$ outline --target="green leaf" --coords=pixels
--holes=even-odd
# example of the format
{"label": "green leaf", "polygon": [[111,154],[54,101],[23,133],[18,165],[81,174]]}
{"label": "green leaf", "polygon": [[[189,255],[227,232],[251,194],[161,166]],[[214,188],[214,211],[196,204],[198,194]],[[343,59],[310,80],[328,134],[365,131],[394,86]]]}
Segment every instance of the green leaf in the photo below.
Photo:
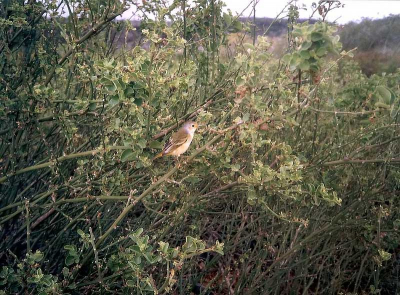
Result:
{"label": "green leaf", "polygon": [[261,53],[257,55],[257,57],[259,60],[263,60],[263,61],[268,59],[268,55],[263,53]]}
{"label": "green leaf", "polygon": [[127,87],[124,92],[125,96],[128,97],[132,96],[134,93],[134,89],[131,87]]}
{"label": "green leaf", "polygon": [[335,43],[339,42],[340,38],[340,35],[335,35],[333,38],[333,42]]}
{"label": "green leaf", "polygon": [[304,60],[300,63],[299,68],[300,70],[305,71],[309,70],[310,68],[310,63],[306,60]]}
{"label": "green leaf", "polygon": [[398,100],[396,95],[392,89],[388,88],[387,88],[388,90],[391,94],[390,104],[392,104],[396,102],[396,101],[400,103],[400,101]]}
{"label": "green leaf", "polygon": [[119,101],[120,100],[124,100],[125,99],[125,95],[123,91],[122,91],[118,92]]}
{"label": "green leaf", "polygon": [[41,261],[42,260],[44,256],[43,253],[39,252],[41,251],[37,251],[33,254],[31,254],[32,258],[37,262]]}
{"label": "green leaf", "polygon": [[104,77],[99,80],[99,81],[102,85],[106,86],[113,85],[113,84],[112,80],[111,80],[107,78]]}
{"label": "green leaf", "polygon": [[229,14],[225,13],[223,13],[223,18],[225,22],[225,24],[229,26],[232,22],[232,18]]}
{"label": "green leaf", "polygon": [[143,232],[143,228],[138,228],[134,233],[133,231],[133,235],[136,236],[140,236]]}
{"label": "green leaf", "polygon": [[387,261],[391,259],[391,254],[381,249],[378,250],[380,256],[382,260],[383,261]]}
{"label": "green leaf", "polygon": [[201,241],[197,243],[196,242],[197,249],[201,251],[205,249],[205,243]]}
{"label": "green leaf", "polygon": [[400,107],[397,105],[393,104],[391,109],[391,113],[390,114],[391,118],[395,119],[400,109]]}
{"label": "green leaf", "polygon": [[255,49],[254,45],[253,45],[249,43],[244,43],[243,45],[245,49],[249,49],[254,50]]}
{"label": "green leaf", "polygon": [[148,73],[149,69],[151,63],[150,60],[145,60],[141,65],[141,71],[144,72],[142,73],[146,75]]}
{"label": "green leaf", "polygon": [[154,140],[155,141],[151,141],[149,144],[149,147],[152,148],[157,149],[161,149],[163,148],[163,144],[161,142]]}
{"label": "green leaf", "polygon": [[233,164],[231,165],[230,166],[231,170],[235,172],[239,171],[240,169],[240,164]]}
{"label": "green leaf", "polygon": [[308,41],[305,42],[304,41],[301,47],[302,50],[307,50],[312,46],[312,42]]}
{"label": "green leaf", "polygon": [[65,263],[68,267],[69,266],[75,263],[75,258],[76,258],[75,256],[67,255],[67,257],[65,259]]}
{"label": "green leaf", "polygon": [[151,253],[143,253],[143,257],[151,264],[153,263],[153,261]]}
{"label": "green leaf", "polygon": [[161,241],[159,242],[160,250],[161,252],[165,254],[167,254],[169,246],[169,243],[166,243]]}
{"label": "green leaf", "polygon": [[386,104],[391,104],[391,100],[392,96],[391,92],[384,86],[377,86],[375,90],[375,93],[380,102],[382,102]]}
{"label": "green leaf", "polygon": [[7,277],[8,275],[8,267],[4,266],[3,266],[0,272],[0,278],[4,278],[3,279]]}
{"label": "green leaf", "polygon": [[311,57],[309,51],[307,50],[304,50],[300,51],[300,56],[304,59],[309,59]]}
{"label": "green leaf", "polygon": [[175,249],[172,249],[171,253],[171,257],[174,259],[178,257],[179,253],[178,249],[177,248],[173,248]]}
{"label": "green leaf", "polygon": [[128,287],[135,287],[136,285],[134,280],[127,280],[126,283]]}
{"label": "green leaf", "polygon": [[242,86],[245,82],[243,78],[239,76],[237,77],[235,82],[236,86]]}
{"label": "green leaf", "polygon": [[238,20],[236,20],[234,21],[233,32],[239,32],[243,30],[243,24]]}
{"label": "green leaf", "polygon": [[143,286],[140,287],[145,291],[151,292],[153,294],[158,294],[155,291],[154,287],[152,285],[148,279]]}
{"label": "green leaf", "polygon": [[62,273],[64,277],[64,278],[68,278],[70,274],[69,269],[65,267],[64,268],[63,266]]}
{"label": "green leaf", "polygon": [[257,197],[256,192],[253,186],[249,186],[247,194],[247,202],[251,205],[255,205],[256,203]]}
{"label": "green leaf", "polygon": [[293,57],[289,54],[287,54],[282,57],[282,61],[286,64],[289,64],[291,60],[291,57]]}
{"label": "green leaf", "polygon": [[[51,286],[52,282],[52,276],[50,275],[44,275],[41,281],[41,285],[42,284],[48,287]],[[45,292],[44,294],[46,294]]]}
{"label": "green leaf", "polygon": [[137,141],[137,145],[141,148],[142,148],[142,149],[146,147],[147,143],[148,142],[144,139],[140,139]]}
{"label": "green leaf", "polygon": [[114,84],[106,85],[105,84],[105,88],[109,94],[113,94],[111,95],[115,94],[117,88],[115,84],[113,83]]}
{"label": "green leaf", "polygon": [[111,98],[108,103],[110,107],[112,107],[118,104],[119,102],[119,96],[115,96],[111,97]]}
{"label": "green leaf", "polygon": [[76,251],[76,249],[74,245],[64,245],[64,249],[70,251]]}
{"label": "green leaf", "polygon": [[134,103],[138,106],[141,106],[143,103],[143,98],[139,97],[137,97],[134,99]]}
{"label": "green leaf", "polygon": [[133,150],[129,149],[127,150],[126,150],[122,153],[121,157],[121,161],[124,162],[131,161],[135,159],[136,159],[136,155],[133,152]]}
{"label": "green leaf", "polygon": [[376,102],[375,105],[375,107],[379,108],[388,109],[386,110],[390,109],[390,105],[384,103],[379,101],[380,102]]}
{"label": "green leaf", "polygon": [[311,39],[313,42],[321,40],[323,38],[323,34],[319,32],[312,32],[311,35]]}
{"label": "green leaf", "polygon": [[90,111],[94,111],[96,109],[97,105],[96,103],[91,103],[88,105],[88,108]]}
{"label": "green leaf", "polygon": [[145,84],[140,81],[134,81],[136,82],[132,82],[128,85],[130,85],[132,89],[136,90],[143,89],[145,88]]}
{"label": "green leaf", "polygon": [[317,64],[313,63],[314,64],[310,64],[310,70],[315,71],[313,72],[318,72],[320,68],[319,67]]}
{"label": "green leaf", "polygon": [[325,47],[321,47],[316,50],[316,54],[318,57],[322,57],[322,56],[326,55],[327,51]]}
{"label": "green leaf", "polygon": [[201,178],[194,176],[187,176],[189,177],[185,177],[184,180],[190,182],[188,183],[194,184],[199,183],[201,180]]}
{"label": "green leaf", "polygon": [[293,54],[292,58],[290,62],[290,70],[295,70],[302,60],[299,54]]}
{"label": "green leaf", "polygon": [[194,238],[190,236],[186,236],[186,241],[182,248],[183,249],[186,251],[193,251],[193,248],[195,251],[195,240]]}
{"label": "green leaf", "polygon": [[217,239],[215,246],[214,251],[220,254],[220,255],[224,255],[223,248],[224,250],[224,243],[220,243]]}
{"label": "green leaf", "polygon": [[299,36],[303,35],[303,30],[300,28],[298,27],[294,29],[292,33],[294,37],[295,36]]}

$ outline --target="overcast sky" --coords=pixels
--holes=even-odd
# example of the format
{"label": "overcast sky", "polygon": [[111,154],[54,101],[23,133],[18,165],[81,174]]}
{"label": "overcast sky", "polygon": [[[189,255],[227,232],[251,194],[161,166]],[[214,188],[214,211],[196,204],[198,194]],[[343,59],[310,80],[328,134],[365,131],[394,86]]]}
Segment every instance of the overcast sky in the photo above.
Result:
{"label": "overcast sky", "polygon": [[[342,0],[341,3],[344,4],[344,8],[336,9],[330,12],[327,19],[330,21],[338,20],[336,21],[341,24],[351,21],[360,21],[363,17],[374,18],[381,18],[393,14],[400,14],[400,0],[385,1],[381,0]],[[288,1],[282,0],[259,0],[256,9],[256,17],[275,17],[282,9]],[[233,13],[237,12],[239,13],[247,6],[250,1],[242,0],[227,0],[223,1],[227,4],[227,8],[231,9]],[[311,8],[312,2],[318,2],[318,0],[298,0],[297,3],[300,8],[304,3],[308,10],[300,10],[300,18],[308,18],[312,12]],[[250,9],[244,13],[244,16],[248,16],[251,12]]]}
{"label": "overcast sky", "polygon": [[[382,18],[391,14],[400,14],[400,0],[342,0],[341,3],[344,4],[344,8],[335,9],[328,14],[327,20],[332,22],[335,21],[341,25],[350,21],[359,21],[363,18]],[[258,3],[256,7],[256,17],[275,17],[279,14],[289,1],[290,0],[258,0]],[[223,0],[227,6],[224,10],[229,9],[236,15],[236,13],[241,13],[248,5],[249,7],[243,14],[243,16],[249,16],[252,10],[249,4],[253,0]],[[308,18],[312,13],[312,2],[317,2],[320,0],[293,0],[297,3],[298,7],[303,7],[303,3],[308,10],[300,9],[300,18]],[[141,17],[138,15],[132,15],[133,11],[132,8],[122,15],[122,18],[127,19],[137,19]],[[163,0],[166,2],[172,2],[172,0]],[[149,2],[153,0],[145,0]]]}

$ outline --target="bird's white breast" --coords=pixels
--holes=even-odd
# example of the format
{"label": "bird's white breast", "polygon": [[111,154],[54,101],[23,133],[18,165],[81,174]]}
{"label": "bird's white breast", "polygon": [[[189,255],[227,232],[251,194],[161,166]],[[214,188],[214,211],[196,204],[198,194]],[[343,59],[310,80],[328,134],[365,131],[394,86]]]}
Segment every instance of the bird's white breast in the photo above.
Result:
{"label": "bird's white breast", "polygon": [[186,152],[188,149],[192,141],[193,137],[193,135],[190,135],[189,139],[183,144],[175,149],[169,154],[173,156],[178,156]]}

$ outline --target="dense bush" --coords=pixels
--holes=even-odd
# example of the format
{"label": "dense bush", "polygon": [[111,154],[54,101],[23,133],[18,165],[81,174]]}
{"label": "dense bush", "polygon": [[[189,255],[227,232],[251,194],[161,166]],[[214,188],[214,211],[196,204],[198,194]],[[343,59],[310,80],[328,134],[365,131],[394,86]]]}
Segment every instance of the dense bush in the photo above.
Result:
{"label": "dense bush", "polygon": [[349,50],[353,48],[357,48],[357,52],[355,55],[355,59],[360,65],[364,73],[369,76],[376,73],[380,74],[384,72],[389,73],[394,73],[400,66],[399,50],[400,42],[400,15],[392,15],[381,19],[372,20],[367,18],[358,23],[351,22],[347,24],[340,30],[340,34],[344,49]]}
{"label": "dense bush", "polygon": [[[242,26],[236,17],[222,12],[222,1],[199,0],[195,2],[175,1],[168,8],[160,1],[146,1],[140,5],[128,2],[100,1],[61,1],[58,7],[51,1],[34,2],[6,1],[1,3],[0,43],[0,164],[0,264],[0,284],[4,293],[51,294],[113,293],[170,294],[301,294],[393,294],[399,291],[399,198],[400,182],[399,115],[400,73],[366,77],[351,59],[352,52],[343,51],[333,28],[323,22],[296,25],[296,15],[290,15],[289,48],[281,61],[268,54],[269,42],[260,36],[255,44],[239,42],[233,50],[226,36],[231,32],[242,32],[244,41],[249,28]],[[151,160],[171,132],[187,119],[194,119],[201,124],[186,158],[177,163],[171,159]],[[146,20],[141,25],[142,37],[131,50],[118,42],[134,27],[113,20],[129,6]],[[61,9],[69,12],[60,17]]]}

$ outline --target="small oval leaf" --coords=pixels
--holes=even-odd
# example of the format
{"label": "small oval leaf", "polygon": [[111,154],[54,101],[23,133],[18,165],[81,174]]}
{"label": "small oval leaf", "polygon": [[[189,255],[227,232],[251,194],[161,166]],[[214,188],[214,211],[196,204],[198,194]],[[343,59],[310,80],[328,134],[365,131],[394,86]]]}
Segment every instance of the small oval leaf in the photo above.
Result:
{"label": "small oval leaf", "polygon": [[135,157],[135,155],[131,149],[127,149],[129,150],[125,150],[122,154],[121,157],[121,161],[124,162],[130,161],[134,159]]}

